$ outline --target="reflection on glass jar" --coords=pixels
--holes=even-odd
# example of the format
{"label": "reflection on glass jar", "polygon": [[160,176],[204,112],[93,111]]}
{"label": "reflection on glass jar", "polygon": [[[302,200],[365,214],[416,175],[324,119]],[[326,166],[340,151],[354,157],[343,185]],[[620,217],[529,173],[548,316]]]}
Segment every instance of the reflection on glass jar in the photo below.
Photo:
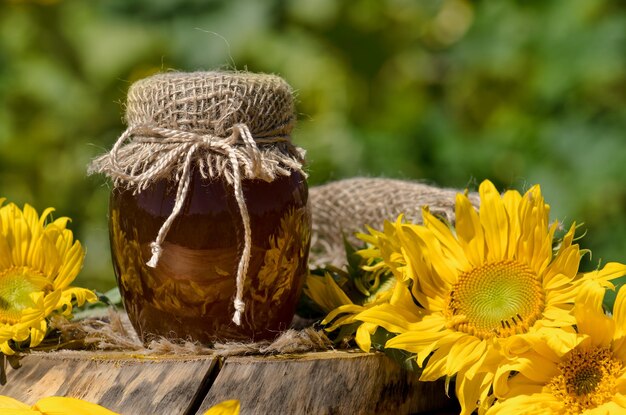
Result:
{"label": "reflection on glass jar", "polygon": [[177,183],[160,180],[139,193],[114,189],[110,201],[110,232],[114,269],[128,315],[139,335],[145,341],[156,335],[194,340],[206,343],[229,340],[257,340],[274,338],[291,323],[306,273],[310,236],[310,217],[306,180],[299,172],[292,172],[291,176],[280,176],[270,183],[259,180],[244,180],[242,184],[252,230],[252,247],[248,273],[245,282],[243,299],[246,304],[241,326],[236,326],[231,320],[234,311],[232,302],[236,288],[235,275],[243,243],[243,225],[231,187],[223,179],[203,179],[197,171],[193,176],[184,207],[167,234],[162,255],[156,268],[145,266],[151,255],[150,245],[155,239],[160,227],[173,209]]}

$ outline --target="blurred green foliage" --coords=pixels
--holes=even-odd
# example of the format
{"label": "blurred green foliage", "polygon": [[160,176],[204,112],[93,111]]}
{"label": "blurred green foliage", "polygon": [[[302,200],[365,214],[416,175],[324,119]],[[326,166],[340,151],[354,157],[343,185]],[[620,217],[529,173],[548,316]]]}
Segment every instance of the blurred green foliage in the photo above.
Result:
{"label": "blurred green foliage", "polygon": [[553,218],[583,222],[588,232],[582,244],[595,252],[592,267],[600,260],[626,260],[626,2],[606,0],[499,1],[435,0],[84,0],[0,1],[0,194],[19,204],[32,203],[39,211],[48,206],[74,219],[72,227],[87,249],[86,265],[78,283],[104,290],[115,285],[108,250],[107,223],[108,186],[102,177],[86,177],[85,168],[91,158],[109,148],[124,128],[122,103],[129,83],[156,72],[171,69],[187,71],[229,67],[282,74],[298,92],[300,120],[294,140],[308,150],[312,185],[357,174],[418,179],[444,186],[473,187],[484,178],[490,178],[501,188],[524,188],[539,182],[553,208]]}

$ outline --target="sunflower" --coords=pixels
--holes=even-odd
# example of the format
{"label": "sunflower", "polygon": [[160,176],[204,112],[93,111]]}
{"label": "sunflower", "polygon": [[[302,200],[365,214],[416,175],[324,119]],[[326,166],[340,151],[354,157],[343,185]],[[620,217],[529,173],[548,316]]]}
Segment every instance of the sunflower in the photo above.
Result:
{"label": "sunflower", "polygon": [[27,204],[22,211],[14,204],[2,205],[5,199],[0,199],[0,258],[0,352],[10,355],[27,341],[30,347],[37,346],[43,339],[47,331],[47,318],[51,313],[58,311],[67,316],[71,315],[73,300],[80,306],[86,301],[93,302],[98,299],[91,290],[69,286],[83,266],[84,251],[79,242],[73,240],[72,232],[65,228],[70,218],[62,217],[47,223],[47,218],[55,209],[47,208],[40,217],[35,210]]}
{"label": "sunflower", "polygon": [[387,303],[392,299],[396,285],[396,277],[375,257],[370,258],[363,253],[368,250],[356,251],[350,243],[345,242],[347,264],[344,270],[330,265],[326,268],[314,270],[307,276],[303,294],[314,303],[326,316],[321,322],[330,333],[342,327],[342,329],[336,337],[340,340],[354,334],[356,342],[363,351],[369,351],[372,345],[371,338],[379,326],[371,323],[364,323],[355,319],[356,315],[379,304]]}
{"label": "sunflower", "polygon": [[598,281],[587,281],[583,286],[577,298],[574,312],[580,340],[574,349],[564,354],[560,353],[547,339],[542,343],[518,345],[515,358],[509,364],[503,365],[497,370],[494,391],[497,402],[487,411],[487,415],[522,413],[531,415],[548,413],[565,415],[584,414],[626,414],[626,289],[618,292],[612,317],[605,314],[601,304],[606,290]]}
{"label": "sunflower", "polygon": [[[572,308],[580,286],[581,278],[577,277],[581,251],[574,241],[575,223],[566,233],[557,249],[552,248],[558,223],[549,224],[549,207],[544,201],[539,186],[535,186],[522,196],[518,191],[507,191],[502,197],[491,182],[485,181],[479,186],[480,210],[476,212],[466,195],[458,194],[456,201],[456,228],[452,229],[423,208],[423,225],[403,223],[401,217],[383,233],[378,233],[365,238],[406,289],[415,301],[397,304],[391,301],[360,313],[354,319],[381,326],[398,335],[387,342],[385,347],[401,349],[416,354],[417,363],[423,369],[420,379],[426,381],[456,377],[456,392],[464,414],[469,414],[486,401],[504,349],[519,336],[541,332],[563,338],[559,343],[565,352],[574,346],[565,338],[573,333],[574,318]],[[406,320],[406,306],[419,318]],[[602,271],[597,277],[606,276]]]}
{"label": "sunflower", "polygon": [[388,279],[380,289],[360,302],[354,302],[341,288],[330,274],[326,273],[323,277],[311,275],[307,276],[305,294],[321,308],[327,314],[320,324],[328,326],[324,329],[331,332],[343,327],[353,327],[345,333],[350,336],[353,332],[355,340],[360,349],[366,352],[370,351],[372,345],[371,336],[375,333],[379,326],[374,323],[361,321],[356,317],[368,310],[379,305],[391,302],[396,303],[400,302],[396,298],[404,293],[403,287],[395,283],[395,279]]}

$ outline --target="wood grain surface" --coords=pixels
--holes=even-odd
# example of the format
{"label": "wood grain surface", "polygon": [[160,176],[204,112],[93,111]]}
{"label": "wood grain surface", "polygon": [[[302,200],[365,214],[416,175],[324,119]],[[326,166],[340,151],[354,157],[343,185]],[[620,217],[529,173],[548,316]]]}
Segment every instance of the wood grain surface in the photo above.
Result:
{"label": "wood grain surface", "polygon": [[396,414],[412,414],[427,411],[443,411],[454,406],[453,402],[445,396],[443,383],[419,382],[416,375],[401,368],[383,354],[332,352],[311,353],[297,357],[239,357],[227,359],[197,413],[201,414],[212,405],[227,399],[239,399],[241,403],[241,414]]}
{"label": "wood grain surface", "polygon": [[62,396],[79,398],[99,404],[113,411],[126,415],[143,415],[162,414],[172,415],[194,413],[205,395],[211,380],[211,372],[217,361],[209,356],[179,357],[148,357],[120,353],[110,354],[100,354],[85,352],[57,352],[27,356],[21,360],[22,367],[16,370],[7,369],[8,384],[0,387],[0,394],[10,396],[29,404],[34,404],[38,399],[49,396]]}
{"label": "wood grain surface", "polygon": [[10,396],[29,404],[48,396],[62,396],[75,397],[99,404],[123,415],[201,415],[212,405],[228,399],[240,399],[242,415],[283,414],[320,414],[425,414],[438,415],[458,413],[454,402],[446,397],[442,382],[419,383],[416,375],[403,369],[383,354],[330,351],[286,356],[265,356],[229,357],[220,362],[209,356],[149,356],[124,353],[62,352],[29,355],[23,358],[21,369],[7,369],[8,384],[0,387],[0,394]]}

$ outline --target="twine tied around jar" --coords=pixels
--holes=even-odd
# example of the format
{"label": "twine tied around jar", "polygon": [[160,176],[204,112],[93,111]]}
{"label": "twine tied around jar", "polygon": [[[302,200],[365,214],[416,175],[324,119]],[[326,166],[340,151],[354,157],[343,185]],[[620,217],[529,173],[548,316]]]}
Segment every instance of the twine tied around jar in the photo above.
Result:
{"label": "twine tied around jar", "polygon": [[198,168],[203,178],[223,177],[232,187],[244,228],[244,245],[237,267],[233,322],[239,326],[244,309],[243,290],[249,263],[252,242],[250,221],[242,187],[242,179],[260,179],[270,182],[280,175],[289,176],[293,170],[303,174],[304,151],[291,143],[290,136],[295,120],[291,88],[278,76],[238,72],[161,73],[133,84],[129,90],[126,114],[128,128],[119,138],[110,152],[94,160],[89,168],[89,173],[104,173],[113,180],[114,185],[140,192],[158,180],[166,178],[178,182],[174,206],[151,245],[152,256],[146,265],[156,267],[163,250],[162,245],[171,226],[182,210],[187,197],[193,168]]}

